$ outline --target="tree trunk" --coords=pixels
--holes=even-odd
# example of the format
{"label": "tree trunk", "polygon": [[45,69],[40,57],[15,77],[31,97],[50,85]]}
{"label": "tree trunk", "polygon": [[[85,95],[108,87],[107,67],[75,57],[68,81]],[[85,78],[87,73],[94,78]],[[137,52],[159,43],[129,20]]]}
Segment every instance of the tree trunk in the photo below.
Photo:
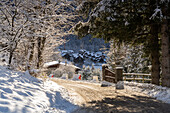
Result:
{"label": "tree trunk", "polygon": [[41,55],[41,38],[39,36],[37,42],[38,40],[37,44],[38,42],[38,49],[37,47],[38,51],[37,60],[38,60],[37,63],[37,68],[41,67],[40,66],[40,61],[41,57],[40,59]]}
{"label": "tree trunk", "polygon": [[13,56],[13,51],[10,51],[9,55],[10,53],[9,58],[9,63],[8,61],[9,65],[11,65]]}
{"label": "tree trunk", "polygon": [[37,67],[38,69],[41,65],[43,61],[43,59],[42,54],[44,49],[46,38],[40,38],[39,36],[38,41],[38,53],[37,60],[38,58]]}
{"label": "tree trunk", "polygon": [[31,41],[30,39],[31,44],[29,48],[30,50],[29,62],[31,62],[33,60],[34,52],[34,46],[35,44],[33,40],[34,40],[34,37]]}
{"label": "tree trunk", "polygon": [[162,64],[161,62],[162,68],[162,86],[170,87],[170,39],[168,31],[169,30],[168,27],[168,21],[167,19],[163,19],[163,22],[161,27],[161,31],[162,35],[161,34],[162,42]]}
{"label": "tree trunk", "polygon": [[151,30],[150,45],[151,54],[152,66],[151,72],[152,80],[152,84],[160,85],[159,78],[160,80],[160,62],[159,60],[160,56],[159,51],[159,47],[158,32],[158,26],[157,24],[153,24],[152,26],[151,24]]}
{"label": "tree trunk", "polygon": [[28,46],[28,52],[27,50],[28,54],[28,62],[27,69],[30,70],[32,66],[32,63],[34,55],[34,45],[35,47],[34,37],[31,39],[29,39],[29,43],[30,43]]}

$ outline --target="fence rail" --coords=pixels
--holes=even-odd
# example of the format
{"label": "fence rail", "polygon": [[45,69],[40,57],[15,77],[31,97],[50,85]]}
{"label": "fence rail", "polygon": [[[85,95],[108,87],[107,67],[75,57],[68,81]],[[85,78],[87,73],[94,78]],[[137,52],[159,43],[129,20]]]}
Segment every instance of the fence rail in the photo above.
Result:
{"label": "fence rail", "polygon": [[151,82],[151,74],[135,73],[123,73],[123,80],[126,81],[130,81],[143,82],[143,83],[148,82],[146,83]]}
{"label": "fence rail", "polygon": [[104,75],[103,80],[114,83],[116,82],[116,77],[115,73],[110,70],[106,68],[105,69],[105,73],[104,71],[105,75],[104,73],[105,77]]}
{"label": "fence rail", "polygon": [[151,74],[137,73],[123,73],[123,68],[121,67],[116,67],[114,72],[108,69],[108,65],[106,64],[104,65],[102,65],[102,74],[103,80],[114,83],[117,83],[119,81],[133,81],[137,82],[150,83],[152,81],[151,76]]}

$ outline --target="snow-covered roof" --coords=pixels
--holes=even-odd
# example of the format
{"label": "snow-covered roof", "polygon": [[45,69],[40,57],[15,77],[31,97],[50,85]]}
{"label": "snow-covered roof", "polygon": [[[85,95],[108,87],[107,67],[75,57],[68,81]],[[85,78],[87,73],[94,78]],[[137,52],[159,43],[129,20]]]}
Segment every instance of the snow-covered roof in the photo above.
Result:
{"label": "snow-covered roof", "polygon": [[[61,65],[65,65],[65,63],[60,62],[60,63],[57,61],[51,61],[53,62],[48,62],[44,64],[44,67],[48,67],[53,66],[59,64]],[[80,68],[74,65],[68,64],[65,66],[71,67],[76,69],[80,69]]]}
{"label": "snow-covered roof", "polygon": [[79,52],[86,52],[86,50],[82,49],[80,49]]}
{"label": "snow-covered roof", "polygon": [[72,50],[68,50],[69,53],[74,53],[74,51]]}
{"label": "snow-covered roof", "polygon": [[97,55],[102,55],[102,52],[96,52]]}
{"label": "snow-covered roof", "polygon": [[61,62],[60,63],[57,61],[51,61],[53,62],[48,62],[44,64],[44,67],[47,67],[52,66],[58,64],[64,64],[62,65],[66,64]]}
{"label": "snow-covered roof", "polygon": [[61,53],[61,55],[62,57],[66,55],[68,53],[63,52],[65,53]]}
{"label": "snow-covered roof", "polygon": [[91,53],[91,56],[95,56],[95,54],[93,53]]}
{"label": "snow-covered roof", "polygon": [[70,65],[70,63],[68,66],[78,69],[82,69],[74,65]]}
{"label": "snow-covered roof", "polygon": [[69,51],[65,50],[62,50],[61,53],[67,53]]}
{"label": "snow-covered roof", "polygon": [[78,56],[78,53],[74,53],[73,56],[74,58],[78,58],[79,54]]}
{"label": "snow-covered roof", "polygon": [[95,54],[96,59],[97,58],[102,56],[102,54]]}
{"label": "snow-covered roof", "polygon": [[83,58],[84,58],[83,55],[79,54],[80,57]]}
{"label": "snow-covered roof", "polygon": [[84,52],[87,53],[89,56],[90,54],[90,52],[88,51]]}

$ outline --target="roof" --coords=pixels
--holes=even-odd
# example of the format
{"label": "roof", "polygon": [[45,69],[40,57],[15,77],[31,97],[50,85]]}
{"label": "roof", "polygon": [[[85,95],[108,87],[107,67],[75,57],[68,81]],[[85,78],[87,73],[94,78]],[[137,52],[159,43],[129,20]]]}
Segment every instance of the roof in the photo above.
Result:
{"label": "roof", "polygon": [[[48,68],[53,67],[58,67],[60,65],[65,65],[65,63],[60,62],[60,63],[57,61],[51,61],[53,62],[48,62],[44,64],[44,67]],[[80,71],[80,68],[74,65],[68,64],[67,65],[68,67],[72,67],[76,69],[79,69]]]}
{"label": "roof", "polygon": [[53,66],[59,64],[64,64],[62,65],[66,64],[58,61],[51,61],[53,62],[48,62],[44,64],[44,67],[48,67]]}

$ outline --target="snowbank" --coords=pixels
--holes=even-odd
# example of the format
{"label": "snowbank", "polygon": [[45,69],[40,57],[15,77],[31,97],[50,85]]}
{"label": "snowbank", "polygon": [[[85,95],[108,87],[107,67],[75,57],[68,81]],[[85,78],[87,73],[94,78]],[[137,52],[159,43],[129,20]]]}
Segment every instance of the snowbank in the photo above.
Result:
{"label": "snowbank", "polygon": [[63,88],[55,83],[51,81],[46,81],[45,83],[41,80],[33,77],[31,76],[27,73],[17,72],[9,70],[4,67],[0,66],[0,112],[7,113],[31,113],[35,112],[40,113],[44,112],[47,113],[69,113],[75,110],[79,106],[74,105],[74,100],[72,100],[69,96],[68,92]]}
{"label": "snowbank", "polygon": [[145,83],[139,83],[133,82],[123,81],[123,82],[121,81],[116,84],[104,81],[102,81],[101,86],[105,87],[106,86],[120,87],[120,86],[124,85],[124,88],[127,90],[138,92],[143,93],[147,95],[163,102],[168,103],[170,104],[170,88],[159,86],[151,84]]}
{"label": "snowbank", "polygon": [[170,88],[159,86],[151,84],[143,83],[127,82],[128,81],[124,82],[124,84],[127,89],[131,89],[131,90],[143,93],[148,95],[152,97],[158,99],[156,100],[160,100],[166,103],[170,103]]}

